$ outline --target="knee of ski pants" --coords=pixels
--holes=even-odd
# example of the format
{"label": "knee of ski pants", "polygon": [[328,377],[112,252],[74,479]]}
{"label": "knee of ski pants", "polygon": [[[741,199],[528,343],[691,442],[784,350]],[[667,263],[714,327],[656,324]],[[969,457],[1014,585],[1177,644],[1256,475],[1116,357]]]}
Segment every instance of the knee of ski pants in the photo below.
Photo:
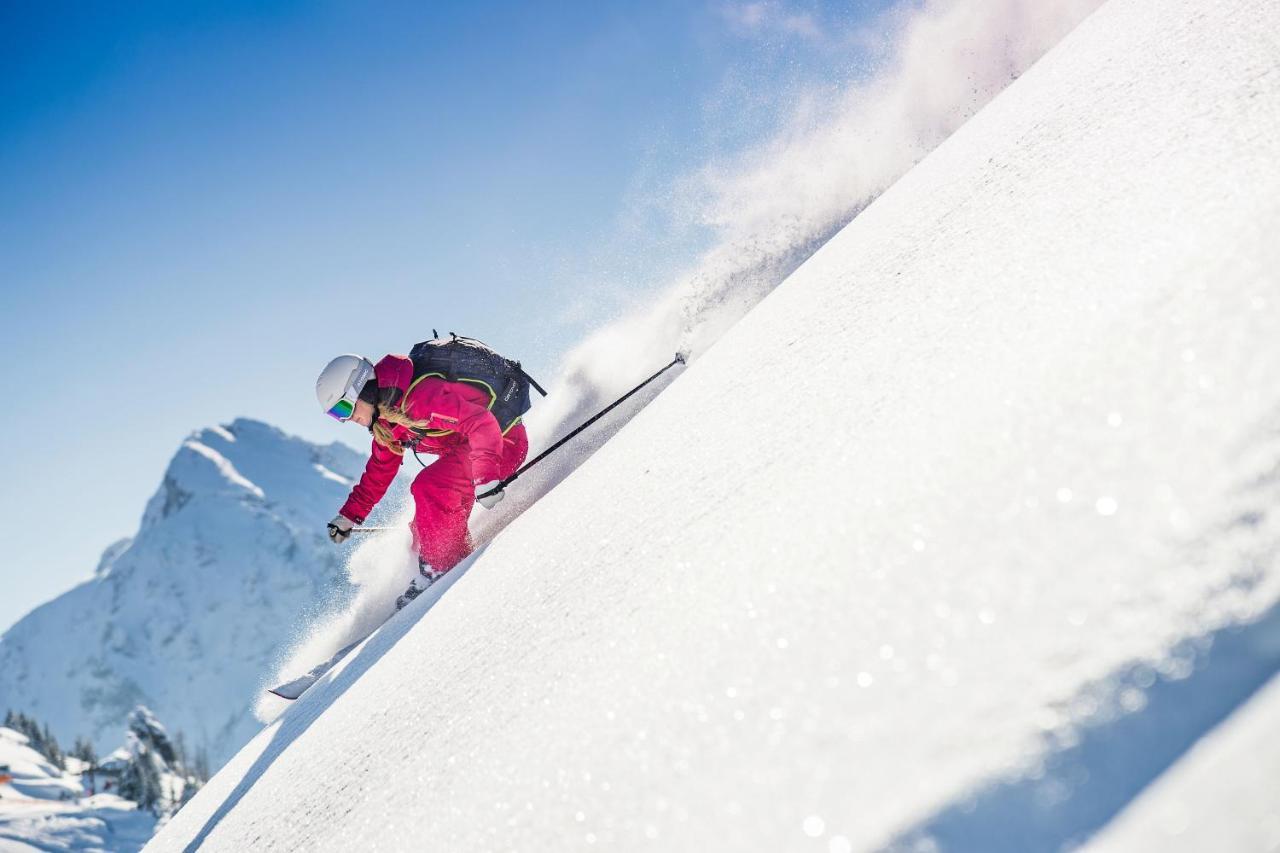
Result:
{"label": "knee of ski pants", "polygon": [[425,514],[468,512],[474,500],[474,486],[472,482],[470,459],[463,453],[449,453],[440,457],[416,476],[410,488],[420,517]]}
{"label": "knee of ski pants", "polygon": [[412,525],[414,540],[419,556],[439,571],[447,571],[468,554],[471,548],[468,526],[470,512],[474,502],[474,486],[471,481],[469,459],[459,454],[446,454],[418,474],[411,487],[415,502],[415,515]]}

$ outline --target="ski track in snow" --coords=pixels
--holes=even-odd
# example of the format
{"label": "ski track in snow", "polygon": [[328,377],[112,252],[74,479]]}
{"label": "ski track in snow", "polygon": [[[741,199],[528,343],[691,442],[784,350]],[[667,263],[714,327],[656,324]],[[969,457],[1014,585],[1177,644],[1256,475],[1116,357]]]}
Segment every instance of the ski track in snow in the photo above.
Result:
{"label": "ski track in snow", "polygon": [[1264,0],[1113,0],[828,243],[555,491],[515,520],[451,585],[410,606],[245,748],[153,840],[152,850],[361,849],[1055,849],[1087,839],[1197,758],[1192,746],[1280,670],[1276,604],[1280,599],[1280,341],[1274,333],[1279,309],[1280,8]]}

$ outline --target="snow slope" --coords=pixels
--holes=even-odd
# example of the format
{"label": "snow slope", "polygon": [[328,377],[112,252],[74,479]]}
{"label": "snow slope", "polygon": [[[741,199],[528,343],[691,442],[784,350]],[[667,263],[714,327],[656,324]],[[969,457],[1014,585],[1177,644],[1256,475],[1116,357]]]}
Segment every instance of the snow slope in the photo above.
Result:
{"label": "snow slope", "polygon": [[249,708],[270,663],[290,641],[299,613],[314,611],[346,591],[339,556],[324,537],[323,523],[341,503],[363,464],[363,458],[342,445],[315,446],[256,421],[241,418],[227,426],[207,428],[190,436],[176,453],[155,496],[148,503],[137,535],[110,547],[93,578],[28,615],[0,637],[0,707],[23,711],[47,722],[63,743],[87,735],[104,754],[117,745],[127,715],[140,702],[152,707],[172,732],[183,732],[193,753],[206,747],[215,768],[258,730]]}
{"label": "snow slope", "polygon": [[[732,156],[716,158],[660,195],[675,224],[694,222],[714,238],[708,250],[657,291],[644,287],[631,311],[592,333],[565,355],[548,395],[527,419],[533,450],[544,447],[614,400],[680,350],[697,357],[898,178],[963,124],[1099,5],[1103,0],[931,0],[887,4],[870,25],[863,13],[826,20],[812,48],[844,51],[855,45],[863,71],[841,83],[827,80],[820,92],[790,90],[787,103],[766,108],[751,85],[750,103],[716,104],[711,114],[761,117],[771,131],[763,142]],[[576,440],[571,452],[557,454],[527,474],[498,512],[485,514],[477,523],[480,535],[494,533],[556,485],[665,387],[667,378],[655,382]],[[590,258],[584,258],[584,274],[591,277],[573,296],[587,305],[601,297],[601,272]],[[786,3],[744,5],[754,18],[766,20],[783,14]],[[661,246],[631,246],[627,252],[650,256]]]}
{"label": "snow slope", "polygon": [[65,800],[83,795],[83,787],[77,778],[58,769],[36,750],[29,745],[29,739],[18,731],[5,727],[0,727],[0,769],[0,776],[10,776],[9,781],[0,785],[0,800]]}
{"label": "snow slope", "polygon": [[1055,849],[1090,837],[1277,672],[1280,527],[1280,286],[1280,44],[1280,8],[1268,0],[1112,0],[826,245],[557,489],[506,528],[447,590],[418,600],[239,753],[155,839],[149,849],[639,849],[672,850]]}
{"label": "snow slope", "polygon": [[137,811],[133,803],[110,794],[87,795],[78,776],[60,771],[28,745],[25,735],[0,726],[0,767],[11,780],[0,785],[0,851],[32,851],[109,849],[119,851],[140,849],[150,837],[156,822],[151,814]]}

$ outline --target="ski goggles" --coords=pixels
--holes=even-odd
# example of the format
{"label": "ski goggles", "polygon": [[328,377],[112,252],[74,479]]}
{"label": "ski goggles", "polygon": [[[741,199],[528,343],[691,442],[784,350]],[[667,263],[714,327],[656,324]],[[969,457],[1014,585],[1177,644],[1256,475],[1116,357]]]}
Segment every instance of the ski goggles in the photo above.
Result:
{"label": "ski goggles", "polygon": [[341,422],[344,422],[353,416],[355,408],[355,402],[356,398],[349,388],[344,397],[338,400],[327,412],[328,415]]}

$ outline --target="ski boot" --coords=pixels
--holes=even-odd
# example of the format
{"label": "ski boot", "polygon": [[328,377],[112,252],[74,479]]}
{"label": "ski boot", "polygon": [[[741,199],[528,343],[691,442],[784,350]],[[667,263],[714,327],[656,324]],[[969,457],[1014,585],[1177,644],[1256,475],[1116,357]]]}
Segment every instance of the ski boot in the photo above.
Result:
{"label": "ski boot", "polygon": [[420,595],[443,576],[445,572],[436,570],[420,558],[419,563],[419,577],[414,578],[409,587],[396,599],[396,610],[398,611]]}

